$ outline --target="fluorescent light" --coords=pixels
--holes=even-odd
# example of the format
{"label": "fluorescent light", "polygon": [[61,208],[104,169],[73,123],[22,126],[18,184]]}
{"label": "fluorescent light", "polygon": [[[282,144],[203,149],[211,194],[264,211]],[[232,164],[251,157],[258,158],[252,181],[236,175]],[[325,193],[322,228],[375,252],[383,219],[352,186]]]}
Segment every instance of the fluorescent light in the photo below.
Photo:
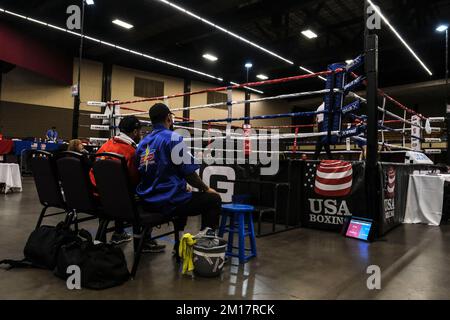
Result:
{"label": "fluorescent light", "polygon": [[441,25],[437,27],[436,30],[438,32],[442,32],[447,31],[449,26],[447,25]]}
{"label": "fluorescent light", "polygon": [[[310,74],[314,74],[316,73],[304,67],[300,66],[299,68],[304,71]],[[318,77],[318,78],[324,81],[326,81],[326,78],[325,78],[321,76]]]}
{"label": "fluorescent light", "polygon": [[349,60],[345,60],[346,64],[350,64],[354,61],[350,59]]}
{"label": "fluorescent light", "polygon": [[384,16],[379,7],[374,4],[371,0],[367,0],[368,2],[372,7],[375,11],[389,27],[391,30],[403,44],[421,65],[429,74],[430,76],[434,74],[430,71],[430,70],[414,51],[402,37],[397,31],[390,23],[386,17]]}
{"label": "fluorescent light", "polygon": [[269,77],[263,74],[260,74],[256,76],[258,79],[263,80],[267,80],[268,78]]}
{"label": "fluorescent light", "polygon": [[317,34],[312,31],[308,29],[309,30],[305,30],[301,32],[303,35],[309,39],[317,38],[318,36]]}
{"label": "fluorescent light", "polygon": [[218,60],[219,59],[215,56],[211,54],[207,53],[203,55],[203,59],[204,58],[210,61],[214,62]]}
{"label": "fluorescent light", "polygon": [[245,65],[245,68],[249,69],[253,67],[253,64],[249,62],[248,61]]}
{"label": "fluorescent light", "polygon": [[197,74],[208,78],[217,80],[223,83],[223,78],[208,74],[201,71],[197,70],[165,60],[152,56],[136,51],[125,48],[102,40],[85,35],[82,36],[81,34],[50,24],[28,17],[12,12],[0,8],[0,12],[8,14],[22,19],[31,22],[41,25],[44,25],[48,27],[59,31],[68,33],[74,35],[78,37],[83,37],[88,40],[107,46],[120,50],[123,50],[132,54],[138,55],[154,61],[156,61],[170,66]]}
{"label": "fluorescent light", "polygon": [[294,64],[292,61],[285,58],[247,39],[216,24],[187,10],[181,7],[166,0],[157,0],[163,3],[170,6],[175,9],[200,21],[211,26],[212,27],[225,33],[232,37],[233,37],[254,47],[271,55],[287,63],[292,65]]}
{"label": "fluorescent light", "polygon": [[94,1],[92,0],[86,0],[86,4],[89,5],[94,5]]}
{"label": "fluorescent light", "polygon": [[[244,86],[243,88],[247,89],[247,90],[255,92],[260,94],[264,94],[264,92],[250,87]],[[238,83],[231,81],[229,82],[233,85],[239,85]]]}
{"label": "fluorescent light", "polygon": [[130,24],[119,19],[116,19],[111,22],[126,29],[130,29],[134,27],[134,26]]}

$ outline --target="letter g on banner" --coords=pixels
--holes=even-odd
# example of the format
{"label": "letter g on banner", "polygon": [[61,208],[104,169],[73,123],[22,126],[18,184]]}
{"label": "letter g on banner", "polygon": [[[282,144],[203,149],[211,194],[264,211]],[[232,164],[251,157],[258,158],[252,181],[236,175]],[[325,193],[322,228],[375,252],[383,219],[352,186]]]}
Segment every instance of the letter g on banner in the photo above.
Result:
{"label": "letter g on banner", "polygon": [[[367,16],[368,16],[366,24],[368,29],[371,30],[380,30],[381,28],[381,18],[377,12],[375,11],[374,7],[370,5],[367,9]],[[378,9],[379,11],[379,7],[378,6],[374,6]]]}
{"label": "letter g on banner", "polygon": [[[227,180],[235,180],[236,176],[235,170],[231,167],[217,166],[208,166],[203,170],[202,178],[205,184],[210,185],[212,175],[213,176],[221,176],[226,177]],[[234,194],[234,183],[225,181],[217,181],[217,188],[227,191],[225,193],[221,192],[222,202],[232,202],[232,198]]]}
{"label": "letter g on banner", "polygon": [[70,16],[67,18],[66,23],[67,29],[72,30],[80,30],[81,28],[81,10],[79,6],[75,5],[69,5],[71,6],[67,7],[66,13]]}

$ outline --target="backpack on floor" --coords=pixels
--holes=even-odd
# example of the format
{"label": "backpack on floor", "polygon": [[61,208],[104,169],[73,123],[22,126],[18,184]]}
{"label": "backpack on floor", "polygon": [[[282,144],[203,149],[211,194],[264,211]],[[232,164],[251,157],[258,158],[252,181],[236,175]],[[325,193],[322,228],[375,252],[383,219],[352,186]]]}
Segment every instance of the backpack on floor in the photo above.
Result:
{"label": "backpack on floor", "polygon": [[62,245],[72,242],[77,236],[75,232],[71,230],[69,226],[63,222],[61,222],[56,226],[41,226],[33,231],[30,235],[24,249],[24,254],[25,258],[22,260],[6,260],[0,261],[0,264],[6,264],[10,266],[10,268],[32,267],[52,270],[56,267],[57,256]]}

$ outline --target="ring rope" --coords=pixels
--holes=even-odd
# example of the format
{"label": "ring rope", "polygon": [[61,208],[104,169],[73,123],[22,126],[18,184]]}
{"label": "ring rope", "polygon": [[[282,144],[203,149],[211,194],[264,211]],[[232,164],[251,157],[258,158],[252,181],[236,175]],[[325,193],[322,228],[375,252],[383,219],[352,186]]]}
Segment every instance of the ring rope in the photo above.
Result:
{"label": "ring rope", "polygon": [[344,69],[337,69],[339,70],[332,71],[328,70],[311,74],[307,74],[295,76],[276,79],[240,84],[207,89],[192,92],[188,92],[170,95],[148,98],[131,100],[125,101],[107,102],[106,105],[120,105],[137,103],[154,101],[158,101],[175,98],[186,96],[189,96],[212,92],[224,91],[232,89],[237,89],[245,87],[256,87],[266,85],[277,84],[295,81],[303,79],[316,78],[320,76],[328,75],[335,72],[340,72]]}
{"label": "ring rope", "polygon": [[[405,106],[401,103],[392,97],[390,96],[382,90],[380,89],[378,89],[378,94],[383,97],[387,99],[400,108],[406,111],[411,114],[418,116],[423,120],[427,120],[427,118],[413,110]],[[351,76],[356,79],[360,77],[356,74],[357,73],[352,72],[351,71]],[[362,83],[366,86],[367,86],[367,82],[365,79]]]}
{"label": "ring rope", "polygon": [[[312,91],[295,93],[291,94],[285,94],[276,96],[260,98],[253,99],[247,100],[243,100],[228,102],[227,101],[188,107],[176,108],[171,109],[172,112],[184,111],[189,110],[194,110],[208,108],[213,108],[222,106],[227,105],[242,105],[248,103],[254,103],[268,101],[286,99],[307,96],[329,93],[332,90],[328,89],[323,89],[325,90]],[[125,114],[128,116],[135,115],[135,116],[139,115],[143,115],[149,113],[146,111],[141,111],[135,113]],[[341,91],[335,88],[334,92],[339,92]],[[122,117],[125,115],[116,115],[116,117]],[[129,108],[121,108],[127,110]]]}

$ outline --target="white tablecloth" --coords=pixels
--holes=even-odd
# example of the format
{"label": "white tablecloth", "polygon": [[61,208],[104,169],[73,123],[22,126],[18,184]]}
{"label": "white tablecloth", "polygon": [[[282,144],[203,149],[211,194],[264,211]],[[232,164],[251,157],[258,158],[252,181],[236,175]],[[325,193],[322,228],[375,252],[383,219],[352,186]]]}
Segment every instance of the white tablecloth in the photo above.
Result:
{"label": "white tablecloth", "polygon": [[450,181],[450,175],[434,175],[412,174],[409,179],[409,183],[407,201],[404,222],[411,224],[422,223],[435,226],[439,226],[441,222],[443,206],[444,186],[445,181]]}
{"label": "white tablecloth", "polygon": [[6,185],[5,192],[6,194],[9,190],[21,192],[22,190],[22,183],[20,169],[18,164],[12,163],[0,163],[0,183],[4,183]]}

